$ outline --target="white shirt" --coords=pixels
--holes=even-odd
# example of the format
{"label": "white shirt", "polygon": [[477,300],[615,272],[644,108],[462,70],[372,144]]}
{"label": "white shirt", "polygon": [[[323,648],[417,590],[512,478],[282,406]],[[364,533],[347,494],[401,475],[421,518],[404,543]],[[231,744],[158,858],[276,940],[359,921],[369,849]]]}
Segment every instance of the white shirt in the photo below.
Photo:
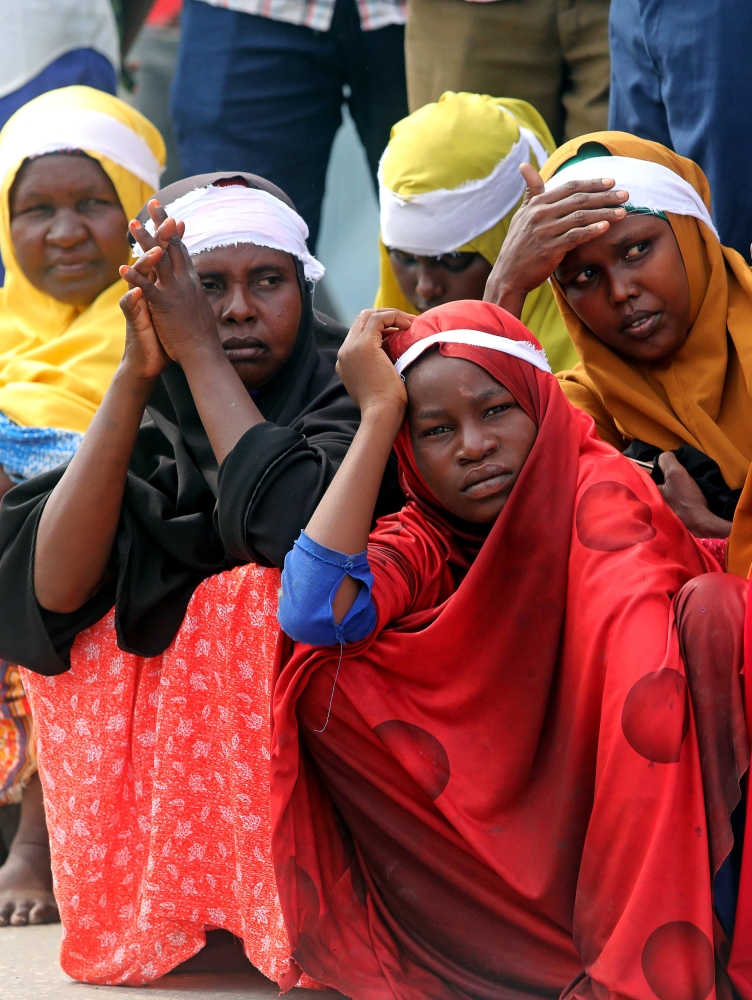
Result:
{"label": "white shirt", "polygon": [[69,51],[81,48],[92,48],[108,58],[117,71],[120,65],[118,32],[114,12],[110,0],[0,0],[0,97],[6,96],[30,81],[55,60]]}
{"label": "white shirt", "polygon": [[[305,26],[318,31],[329,31],[336,0],[202,0],[215,6],[266,17],[270,19]],[[403,25],[406,21],[406,0],[356,0],[363,30],[375,30],[391,24]]]}

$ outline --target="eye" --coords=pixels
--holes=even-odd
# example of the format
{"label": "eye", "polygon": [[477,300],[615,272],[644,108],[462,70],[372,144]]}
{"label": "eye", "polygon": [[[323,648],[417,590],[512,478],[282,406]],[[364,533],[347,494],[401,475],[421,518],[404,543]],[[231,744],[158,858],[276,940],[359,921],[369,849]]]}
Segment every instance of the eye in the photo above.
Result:
{"label": "eye", "polygon": [[277,286],[285,280],[279,274],[272,274],[261,277],[256,283],[257,287],[268,288],[272,288]]}
{"label": "eye", "polygon": [[572,283],[576,284],[583,285],[592,280],[596,276],[597,272],[595,268],[585,268],[577,274],[575,276],[572,280]]}
{"label": "eye", "polygon": [[449,425],[438,425],[424,431],[421,436],[425,437],[434,436],[439,436],[443,434],[451,432],[453,428]]}
{"label": "eye", "polygon": [[78,203],[77,208],[78,211],[84,213],[89,213],[103,209],[111,206],[112,202],[108,200],[95,197],[88,197],[83,199]]}
{"label": "eye", "polygon": [[399,250],[392,249],[387,252],[402,265],[406,267],[412,267],[417,265],[417,257]]}
{"label": "eye", "polygon": [[627,250],[625,255],[626,259],[631,260],[637,259],[643,255],[650,245],[650,240],[644,240],[634,245]]}
{"label": "eye", "polygon": [[30,216],[50,216],[54,214],[55,209],[51,204],[43,203],[38,203],[22,210],[15,214],[19,215]]}
{"label": "eye", "polygon": [[484,417],[492,417],[503,413],[517,407],[517,403],[510,403],[506,404],[501,404],[492,407],[485,411],[483,415]]}
{"label": "eye", "polygon": [[212,278],[209,277],[205,278],[200,278],[203,289],[208,292],[213,291],[217,291],[221,290],[218,282]]}
{"label": "eye", "polygon": [[475,259],[476,254],[470,253],[453,252],[442,255],[436,261],[446,270],[452,273],[460,273],[469,267]]}

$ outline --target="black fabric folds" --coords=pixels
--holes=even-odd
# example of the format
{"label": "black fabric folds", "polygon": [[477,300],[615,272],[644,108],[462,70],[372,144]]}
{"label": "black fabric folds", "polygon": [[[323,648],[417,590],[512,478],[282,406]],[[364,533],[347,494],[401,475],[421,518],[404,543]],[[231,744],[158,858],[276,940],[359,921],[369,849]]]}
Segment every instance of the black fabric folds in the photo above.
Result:
{"label": "black fabric folds", "polygon": [[[298,276],[304,305],[294,350],[281,371],[252,397],[267,420],[247,431],[219,469],[181,368],[173,363],[161,376],[150,399],[131,460],[108,582],[94,598],[73,614],[55,614],[40,609],[34,595],[32,565],[37,526],[46,501],[65,470],[64,466],[13,488],[0,504],[0,656],[48,676],[67,670],[74,637],[115,605],[118,642],[123,650],[150,657],[165,651],[178,629],[193,591],[202,579],[247,561],[281,567],[287,552],[313,512],[344,457],[359,423],[359,413],[335,373],[336,351],[318,345],[342,342],[346,328],[313,311],[311,288],[298,265]],[[396,461],[392,460],[385,476],[376,516],[398,510],[405,501],[397,484]]]}
{"label": "black fabric folds", "polygon": [[[684,444],[674,451],[680,464],[684,467],[700,488],[706,499],[712,513],[730,522],[733,518],[742,489],[731,489],[726,483],[716,462],[691,445]],[[635,439],[624,452],[625,456],[641,462],[651,464],[651,478],[660,486],[664,481],[663,473],[658,464],[658,459],[662,449]]]}

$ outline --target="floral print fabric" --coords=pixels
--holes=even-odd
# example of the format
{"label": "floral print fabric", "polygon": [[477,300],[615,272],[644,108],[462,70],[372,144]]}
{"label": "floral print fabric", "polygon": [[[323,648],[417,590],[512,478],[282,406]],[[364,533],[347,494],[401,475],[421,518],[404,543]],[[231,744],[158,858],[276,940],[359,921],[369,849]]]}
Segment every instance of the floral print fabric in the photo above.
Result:
{"label": "floral print fabric", "polygon": [[64,929],[61,964],[72,978],[90,983],[138,985],[160,976],[201,949],[207,927],[224,928],[243,939],[247,958],[268,977],[277,981],[288,968],[289,945],[280,910],[270,854],[269,735],[270,676],[277,637],[278,570],[247,565],[204,580],[194,594],[178,635],[162,656],[146,659],[122,652],[117,646],[111,613],[76,638],[69,672],[53,678],[24,671],[24,682],[34,709],[40,768],[46,801],[56,893]]}

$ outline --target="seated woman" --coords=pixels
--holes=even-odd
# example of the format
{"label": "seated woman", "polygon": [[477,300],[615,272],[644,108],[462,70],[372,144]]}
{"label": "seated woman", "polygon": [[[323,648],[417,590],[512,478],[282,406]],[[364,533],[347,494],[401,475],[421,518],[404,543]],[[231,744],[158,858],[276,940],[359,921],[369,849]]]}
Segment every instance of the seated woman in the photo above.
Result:
{"label": "seated woman", "polygon": [[[435,102],[421,108],[395,125],[380,165],[380,284],[375,304],[416,314],[445,302],[469,298],[482,299],[489,274],[526,189],[518,168],[522,162],[542,166],[556,147],[549,130],[539,113],[526,101],[447,91]],[[543,344],[554,371],[570,367],[578,360],[548,282],[544,281],[528,294],[521,319]]]}
{"label": "seated woman", "polygon": [[[340,353],[340,371],[363,416],[349,453],[285,564],[279,623],[300,645],[282,646],[273,702],[272,798],[274,860],[294,960],[289,982],[302,970],[353,998],[557,998],[653,1000],[657,997],[731,997],[723,966],[728,948],[711,903],[711,876],[731,846],[730,816],[749,757],[738,689],[733,717],[709,697],[689,714],[687,686],[730,657],[739,668],[747,581],[725,575],[672,514],[647,476],[598,438],[591,418],[567,403],[535,340],[517,319],[492,304],[464,301],[439,307],[416,319],[389,309],[360,316]],[[379,478],[394,441],[408,500],[401,512],[370,526]],[[737,756],[723,763],[704,756],[710,732],[725,733],[734,718]],[[719,629],[737,644],[717,646]]]}
{"label": "seated woman", "polygon": [[[135,110],[112,96],[86,87],[74,86],[50,92],[30,102],[10,118],[0,134],[0,253],[8,271],[0,295],[0,497],[14,485],[70,460],[103,397],[123,352],[124,325],[118,302],[125,289],[117,269],[130,259],[126,221],[156,189],[165,159],[165,147],[159,132]],[[34,749],[32,720],[16,661],[0,660],[0,803],[22,799],[21,823],[0,876],[0,926],[47,922],[58,918],[52,891],[48,840]],[[15,625],[7,609],[3,614],[7,628]]]}
{"label": "seated woman", "polygon": [[[601,438],[648,466],[670,505],[696,536],[724,540],[731,534],[727,566],[746,577],[752,560],[752,518],[745,502],[734,517],[752,458],[752,274],[739,253],[720,244],[710,216],[710,191],[699,167],[660,145],[621,133],[603,132],[572,140],[555,153],[542,171],[547,183],[529,166],[522,167],[529,185],[526,203],[516,217],[489,283],[487,297],[519,314],[527,287],[551,275],[554,290],[581,360],[572,371],[559,374],[569,401],[593,415]],[[716,550],[725,559],[725,541]]]}
{"label": "seated woman", "polygon": [[[130,230],[145,252],[136,266],[120,270],[133,287],[121,301],[127,321],[125,353],[107,394],[70,464],[13,489],[0,511],[0,586],[6,611],[0,624],[0,652],[47,678],[24,672],[38,724],[40,772],[48,800],[57,896],[66,930],[61,959],[70,976],[92,982],[142,983],[168,971],[204,947],[206,928],[223,928],[243,938],[247,956],[271,978],[280,974],[289,953],[270,862],[268,752],[269,684],[277,633],[277,592],[283,559],[333,477],[357,429],[360,414],[335,373],[335,353],[317,348],[316,336],[344,330],[313,312],[312,291],[324,268],[306,251],[306,225],[279,188],[249,174],[218,174],[183,180],[158,194],[180,225],[152,201],[150,230],[134,220]],[[403,503],[394,472],[387,475],[381,501],[387,511]]]}

